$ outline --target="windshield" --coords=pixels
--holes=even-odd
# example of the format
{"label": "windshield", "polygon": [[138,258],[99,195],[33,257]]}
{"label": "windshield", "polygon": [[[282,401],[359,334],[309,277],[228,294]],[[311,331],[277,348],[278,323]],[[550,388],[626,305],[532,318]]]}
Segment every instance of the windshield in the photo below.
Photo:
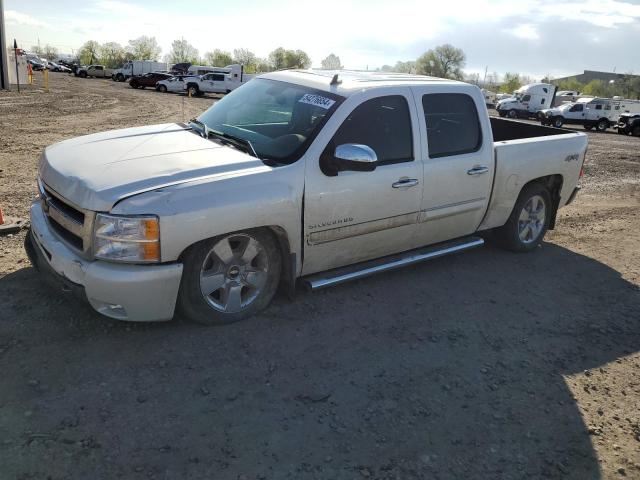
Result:
{"label": "windshield", "polygon": [[291,164],[301,157],[322,127],[344,98],[334,94],[284,82],[258,78],[250,81],[232,92],[216,103],[198,118],[208,129],[241,139],[250,143],[260,159],[282,164]]}

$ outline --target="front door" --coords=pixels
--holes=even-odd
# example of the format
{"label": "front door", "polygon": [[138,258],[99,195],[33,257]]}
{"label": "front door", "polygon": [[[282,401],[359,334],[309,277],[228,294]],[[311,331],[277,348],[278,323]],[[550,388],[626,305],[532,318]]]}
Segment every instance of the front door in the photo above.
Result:
{"label": "front door", "polygon": [[[328,134],[317,140],[325,142],[307,161],[305,186],[304,221],[304,249],[303,274],[309,274],[410,249],[414,246],[416,223],[422,192],[422,167],[416,156],[420,153],[419,129],[415,121],[417,111],[408,87],[394,87],[383,93],[366,91],[351,96],[336,112],[326,128]],[[365,145],[373,149],[378,159],[377,169],[368,172],[342,171],[332,177],[322,163],[332,156],[337,146],[344,144]]]}
{"label": "front door", "polygon": [[420,110],[421,131],[426,135],[421,158],[424,165],[424,190],[417,232],[419,243],[424,246],[468,235],[476,231],[488,207],[494,172],[493,143],[491,136],[482,132],[490,132],[490,124],[480,94],[474,98],[468,94],[468,90],[456,91],[456,86],[442,86],[440,94],[435,86],[427,88],[414,87],[416,101]]}

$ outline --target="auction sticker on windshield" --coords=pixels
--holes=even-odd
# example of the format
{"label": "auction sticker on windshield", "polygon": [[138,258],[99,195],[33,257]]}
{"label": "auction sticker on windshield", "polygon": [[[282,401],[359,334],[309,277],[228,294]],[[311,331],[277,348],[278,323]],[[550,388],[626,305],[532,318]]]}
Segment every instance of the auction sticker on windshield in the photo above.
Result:
{"label": "auction sticker on windshield", "polygon": [[304,103],[313,105],[325,109],[329,109],[336,102],[329,98],[318,95],[310,94],[305,94],[300,98],[299,103]]}

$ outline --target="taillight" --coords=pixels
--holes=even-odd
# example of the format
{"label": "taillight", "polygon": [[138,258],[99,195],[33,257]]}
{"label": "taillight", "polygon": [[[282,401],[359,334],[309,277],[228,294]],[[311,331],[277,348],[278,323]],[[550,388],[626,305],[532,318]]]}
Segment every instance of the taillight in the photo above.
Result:
{"label": "taillight", "polygon": [[579,178],[582,178],[584,175],[584,166],[581,166],[580,172],[579,174]]}

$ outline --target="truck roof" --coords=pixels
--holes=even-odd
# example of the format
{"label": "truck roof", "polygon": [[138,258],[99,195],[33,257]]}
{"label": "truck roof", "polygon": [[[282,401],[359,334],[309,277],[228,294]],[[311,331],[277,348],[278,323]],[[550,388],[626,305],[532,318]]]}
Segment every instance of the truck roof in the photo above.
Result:
{"label": "truck roof", "polygon": [[[371,88],[395,85],[417,85],[427,83],[467,85],[465,83],[454,80],[410,74],[363,71],[337,70],[285,70],[264,74],[259,77],[269,79],[289,82],[341,95],[348,96],[365,88]],[[333,77],[338,74],[339,84],[331,84]]]}

